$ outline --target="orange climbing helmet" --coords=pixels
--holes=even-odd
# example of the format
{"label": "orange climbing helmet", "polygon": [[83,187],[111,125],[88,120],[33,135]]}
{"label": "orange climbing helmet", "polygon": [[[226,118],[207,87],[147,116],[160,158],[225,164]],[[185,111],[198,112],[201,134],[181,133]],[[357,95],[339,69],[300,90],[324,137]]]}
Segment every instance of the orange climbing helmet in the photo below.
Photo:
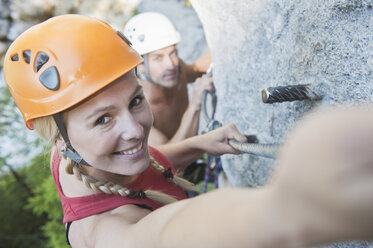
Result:
{"label": "orange climbing helmet", "polygon": [[3,68],[5,80],[16,103],[22,114],[27,127],[33,130],[33,119],[58,113],[75,105],[93,94],[142,63],[142,59],[137,52],[131,48],[129,41],[120,33],[115,31],[107,24],[95,18],[79,15],[61,15],[50,19],[27,30],[16,39],[9,48],[6,54]]}

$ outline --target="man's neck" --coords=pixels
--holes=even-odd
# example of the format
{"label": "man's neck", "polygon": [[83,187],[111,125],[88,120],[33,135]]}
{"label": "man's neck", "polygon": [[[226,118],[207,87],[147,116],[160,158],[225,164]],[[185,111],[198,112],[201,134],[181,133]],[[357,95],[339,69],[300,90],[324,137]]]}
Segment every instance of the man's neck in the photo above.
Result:
{"label": "man's neck", "polygon": [[166,100],[171,98],[176,94],[174,93],[178,90],[178,86],[177,85],[171,88],[169,88],[156,84],[150,82],[146,80],[143,80],[140,82],[144,89],[144,93],[145,92],[147,96],[149,101],[156,100],[162,100],[160,99]]}

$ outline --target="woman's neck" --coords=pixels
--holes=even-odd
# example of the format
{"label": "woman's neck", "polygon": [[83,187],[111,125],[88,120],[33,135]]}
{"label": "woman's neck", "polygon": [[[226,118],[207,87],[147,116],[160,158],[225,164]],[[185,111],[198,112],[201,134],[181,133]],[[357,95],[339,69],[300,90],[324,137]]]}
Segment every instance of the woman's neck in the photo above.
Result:
{"label": "woman's neck", "polygon": [[104,171],[93,167],[83,166],[84,169],[86,174],[90,176],[99,181],[106,182],[111,182],[120,185],[124,185],[132,182],[139,176],[137,175],[130,176],[124,175],[122,175]]}

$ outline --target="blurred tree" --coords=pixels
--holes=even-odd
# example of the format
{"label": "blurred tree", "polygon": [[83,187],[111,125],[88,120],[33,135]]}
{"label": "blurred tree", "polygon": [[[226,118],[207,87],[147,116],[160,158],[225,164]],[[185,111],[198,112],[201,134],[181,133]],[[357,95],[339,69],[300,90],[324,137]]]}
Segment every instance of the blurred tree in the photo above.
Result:
{"label": "blurred tree", "polygon": [[48,242],[45,247],[60,248],[68,247],[66,243],[65,234],[65,229],[62,223],[63,214],[62,213],[62,207],[57,192],[49,167],[49,158],[50,160],[49,152],[45,152],[34,158],[29,168],[35,168],[30,171],[36,175],[30,175],[29,179],[38,181],[39,183],[29,182],[36,186],[33,189],[33,195],[28,202],[27,209],[31,209],[34,214],[42,218],[46,217],[46,221],[42,227],[44,234],[48,239]]}
{"label": "blurred tree", "polygon": [[64,236],[64,228],[62,224],[62,213],[61,206],[53,180],[49,168],[49,154],[42,149],[45,144],[34,134],[26,129],[22,117],[17,109],[8,89],[3,82],[0,82],[0,185],[0,248],[7,247],[67,247]]}
{"label": "blurred tree", "polygon": [[[0,247],[45,247],[46,239],[41,228],[41,227],[46,221],[46,215],[38,216],[32,213],[31,209],[26,209],[28,198],[33,196],[33,192],[30,190],[37,185],[42,174],[47,174],[42,170],[38,169],[37,172],[35,166],[25,167],[16,170],[12,173],[8,174],[4,173],[0,177]],[[2,159],[2,163],[6,160]],[[20,179],[23,183],[19,183]],[[17,177],[13,175],[16,173]]]}

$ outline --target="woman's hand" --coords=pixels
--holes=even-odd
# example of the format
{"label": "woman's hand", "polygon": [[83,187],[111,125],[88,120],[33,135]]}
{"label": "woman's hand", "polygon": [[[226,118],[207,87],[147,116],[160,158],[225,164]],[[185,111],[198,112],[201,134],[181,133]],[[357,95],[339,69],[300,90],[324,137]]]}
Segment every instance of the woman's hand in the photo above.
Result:
{"label": "woman's hand", "polygon": [[236,150],[228,144],[229,139],[234,139],[240,142],[247,142],[247,138],[240,132],[234,124],[228,124],[209,132],[199,136],[200,140],[198,143],[200,144],[203,151],[216,156],[225,154],[229,153],[230,154],[242,154],[241,152]]}
{"label": "woman's hand", "polygon": [[299,230],[315,231],[314,236],[309,235],[309,239],[319,240],[332,238],[336,240],[344,238],[355,239],[371,238],[373,227],[373,217],[372,213],[373,205],[373,109],[346,109],[336,108],[329,110],[319,111],[307,116],[304,120],[300,121],[296,127],[290,134],[277,161],[276,171],[272,183],[279,200],[278,207],[283,206],[282,216],[297,220],[300,226]]}
{"label": "woman's hand", "polygon": [[183,169],[197,159],[205,152],[216,156],[226,154],[228,153],[233,154],[240,154],[242,153],[236,150],[228,144],[228,139],[235,139],[241,142],[246,142],[247,140],[245,136],[239,132],[234,124],[229,124],[222,127],[216,129],[210,132],[204,134],[191,137],[180,142],[162,145],[156,148],[164,154],[173,163],[176,169],[184,170]]}

